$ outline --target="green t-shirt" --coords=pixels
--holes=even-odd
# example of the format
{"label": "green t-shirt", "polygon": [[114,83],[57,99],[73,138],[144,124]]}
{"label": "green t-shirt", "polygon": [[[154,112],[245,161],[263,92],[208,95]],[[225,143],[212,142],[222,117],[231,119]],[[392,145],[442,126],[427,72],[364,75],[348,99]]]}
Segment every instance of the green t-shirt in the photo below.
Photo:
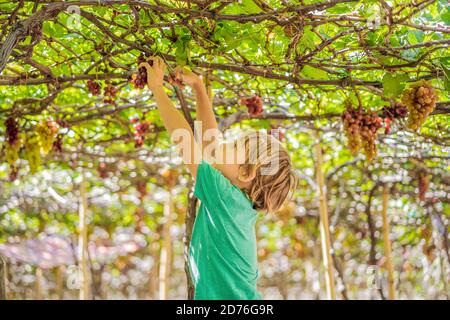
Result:
{"label": "green t-shirt", "polygon": [[261,299],[261,295],[257,292],[256,284],[258,276],[257,255],[255,228],[257,213],[253,208],[251,202],[245,194],[218,171],[206,162],[202,161],[198,168],[194,194],[199,198],[201,202],[195,222],[190,246],[189,259],[190,270],[195,287],[195,299],[207,300],[230,299],[234,300],[241,299]]}

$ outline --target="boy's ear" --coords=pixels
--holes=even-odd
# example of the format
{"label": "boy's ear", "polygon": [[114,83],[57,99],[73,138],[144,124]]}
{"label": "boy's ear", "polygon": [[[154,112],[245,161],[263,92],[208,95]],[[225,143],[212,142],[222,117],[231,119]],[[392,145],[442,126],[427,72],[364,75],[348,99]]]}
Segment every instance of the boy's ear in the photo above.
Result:
{"label": "boy's ear", "polygon": [[252,167],[247,165],[240,165],[238,171],[238,179],[243,182],[247,183],[252,181],[256,176],[256,172],[255,168]]}

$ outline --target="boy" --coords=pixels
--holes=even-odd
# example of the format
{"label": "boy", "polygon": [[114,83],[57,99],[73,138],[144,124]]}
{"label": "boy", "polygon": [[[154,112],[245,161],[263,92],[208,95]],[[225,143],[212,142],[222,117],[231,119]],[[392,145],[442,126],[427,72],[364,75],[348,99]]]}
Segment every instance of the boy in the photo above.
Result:
{"label": "boy", "polygon": [[[195,285],[195,299],[262,299],[256,287],[258,275],[255,224],[258,211],[275,212],[283,205],[296,184],[289,155],[276,139],[266,134],[252,133],[231,144],[220,144],[201,137],[202,141],[196,141],[189,125],[185,119],[175,107],[165,92],[163,85],[163,79],[166,66],[160,57],[151,57],[152,66],[148,63],[140,64],[147,69],[148,86],[152,91],[164,125],[172,137],[182,129],[190,142],[187,150],[183,150],[183,161],[195,180],[195,194],[201,202],[194,226],[189,255],[189,264],[192,278]],[[177,67],[175,76],[177,80],[192,87],[197,101],[196,112],[204,133],[218,128],[208,95],[201,79],[192,72]],[[223,155],[228,161],[216,161],[214,167],[203,160],[199,163],[194,160],[194,156],[201,146],[202,151],[214,149],[213,156]]]}

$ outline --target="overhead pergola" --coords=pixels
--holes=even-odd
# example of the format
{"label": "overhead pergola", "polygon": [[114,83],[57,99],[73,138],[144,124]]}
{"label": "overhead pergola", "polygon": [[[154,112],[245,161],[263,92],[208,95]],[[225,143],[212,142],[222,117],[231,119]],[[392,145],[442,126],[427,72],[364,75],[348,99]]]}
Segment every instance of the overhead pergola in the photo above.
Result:
{"label": "overhead pergola", "polygon": [[[222,129],[240,127],[284,128],[287,137],[286,141],[302,179],[302,187],[298,194],[309,214],[318,216],[318,206],[307,201],[317,186],[304,168],[315,169],[315,154],[309,150],[318,142],[323,146],[328,196],[334,199],[342,195],[342,175],[359,182],[347,185],[349,198],[341,205],[351,207],[362,184],[373,180],[362,192],[369,199],[366,207],[371,241],[370,263],[375,264],[375,225],[371,216],[371,200],[383,194],[384,183],[389,183],[392,196],[416,198],[415,184],[405,185],[405,174],[427,166],[435,193],[424,201],[427,207],[449,202],[449,144],[450,36],[450,10],[447,0],[379,1],[320,0],[316,1],[266,1],[262,0],[220,1],[201,0],[183,1],[106,0],[50,1],[20,0],[0,4],[0,136],[5,134],[4,121],[11,116],[17,119],[22,133],[33,131],[36,124],[50,118],[58,122],[62,141],[62,150],[50,152],[43,161],[43,167],[90,171],[101,177],[117,176],[134,186],[142,177],[161,187],[175,185],[166,168],[172,166],[169,139],[158,117],[151,94],[148,90],[136,90],[131,83],[132,75],[137,72],[137,59],[141,54],[161,56],[172,68],[177,64],[186,65],[202,75],[213,99],[214,110]],[[399,102],[403,90],[419,80],[429,80],[439,97],[436,107],[419,131],[407,129],[402,120],[394,122],[389,133],[378,132],[379,156],[370,164],[361,156],[352,157],[345,149],[346,140],[342,133],[341,116],[347,102],[382,115],[382,108]],[[188,89],[182,93],[166,83],[168,91],[189,120],[195,118],[193,95]],[[239,100],[256,95],[263,98],[264,113],[250,116]],[[143,148],[135,147],[135,127],[131,118],[150,123]],[[188,241],[195,210],[195,200],[190,198],[187,219]],[[101,84],[100,95],[91,95],[86,84],[89,80]],[[104,95],[104,88],[117,88],[117,94],[112,103]],[[19,172],[19,179],[30,177],[24,160]],[[184,187],[190,185],[184,179],[180,184]],[[7,174],[0,177],[6,184]]]}

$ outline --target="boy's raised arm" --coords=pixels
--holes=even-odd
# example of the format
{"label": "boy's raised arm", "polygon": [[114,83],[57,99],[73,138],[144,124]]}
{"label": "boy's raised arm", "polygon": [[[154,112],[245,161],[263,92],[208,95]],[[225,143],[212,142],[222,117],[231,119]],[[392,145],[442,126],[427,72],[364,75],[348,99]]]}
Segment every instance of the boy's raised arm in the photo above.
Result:
{"label": "boy's raised arm", "polygon": [[[184,83],[192,87],[194,93],[196,97],[196,108],[197,120],[201,121],[203,134],[210,129],[218,129],[218,125],[214,114],[211,101],[209,97],[205,86],[201,78],[197,75],[191,71],[185,68],[177,67],[175,70],[175,76],[179,79]],[[202,139],[202,149],[205,149],[212,141]]]}
{"label": "boy's raised arm", "polygon": [[[148,60],[153,60],[153,64],[151,67],[149,63],[143,63],[139,66],[145,67],[147,71],[148,87],[153,92],[157,107],[165,127],[173,139],[174,133],[183,140],[183,160],[193,177],[196,178],[198,165],[195,160],[195,154],[199,152],[197,143],[195,141],[191,128],[186,120],[177,109],[165,92],[163,85],[164,72],[166,68],[166,66],[161,58],[157,57],[152,57]],[[176,143],[179,141],[172,141]],[[188,144],[186,147],[186,140]]]}

